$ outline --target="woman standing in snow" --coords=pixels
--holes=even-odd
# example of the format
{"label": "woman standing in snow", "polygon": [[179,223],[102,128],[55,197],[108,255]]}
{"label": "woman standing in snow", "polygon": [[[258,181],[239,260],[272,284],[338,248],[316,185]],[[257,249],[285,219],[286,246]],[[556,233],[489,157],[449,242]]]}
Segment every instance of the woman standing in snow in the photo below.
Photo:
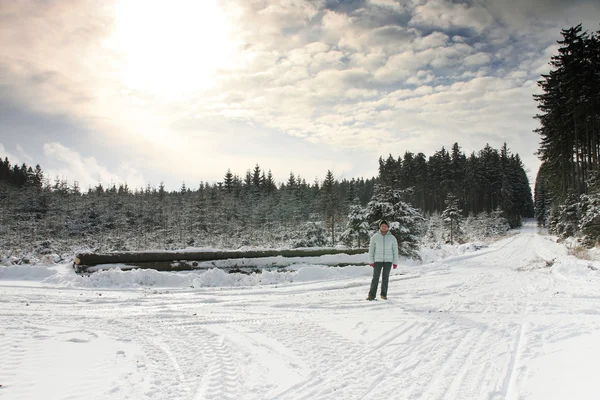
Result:
{"label": "woman standing in snow", "polygon": [[374,300],[376,295],[379,281],[379,277],[382,273],[381,298],[387,301],[387,294],[389,277],[392,267],[396,270],[398,261],[398,246],[396,238],[389,232],[389,223],[385,220],[381,220],[379,224],[379,231],[372,236],[370,240],[369,253],[369,262],[371,267],[373,267],[373,276],[368,296],[366,300]]}

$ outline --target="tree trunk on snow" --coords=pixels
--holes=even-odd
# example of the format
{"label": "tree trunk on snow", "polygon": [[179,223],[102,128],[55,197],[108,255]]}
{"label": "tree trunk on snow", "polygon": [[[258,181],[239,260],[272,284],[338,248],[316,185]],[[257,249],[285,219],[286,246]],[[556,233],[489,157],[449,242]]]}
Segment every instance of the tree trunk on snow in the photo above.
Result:
{"label": "tree trunk on snow", "polygon": [[270,257],[280,256],[285,257],[315,257],[333,254],[361,254],[366,253],[368,249],[295,249],[291,250],[266,250],[244,251],[175,251],[167,252],[163,251],[133,252],[118,252],[102,254],[94,253],[81,253],[76,256],[75,265],[81,267],[79,268],[101,264],[110,264],[119,263],[128,264],[185,261],[212,261],[216,260]]}
{"label": "tree trunk on snow", "polygon": [[[246,274],[255,273],[262,273],[263,270],[275,270],[282,272],[293,270],[293,264],[287,265],[261,265],[255,262],[245,262],[241,259],[240,262],[225,266],[218,266],[214,263],[207,263],[201,264],[197,261],[184,261],[169,261],[147,262],[130,262],[119,269],[124,270],[129,270],[138,268],[143,269],[153,269],[159,271],[177,271],[200,270],[205,270],[217,268],[229,273],[242,273]],[[90,273],[113,268],[110,264],[102,264],[97,266],[75,265],[76,272],[81,273]],[[332,263],[334,264],[324,264],[331,267],[341,267],[353,265],[357,265],[357,263]]]}

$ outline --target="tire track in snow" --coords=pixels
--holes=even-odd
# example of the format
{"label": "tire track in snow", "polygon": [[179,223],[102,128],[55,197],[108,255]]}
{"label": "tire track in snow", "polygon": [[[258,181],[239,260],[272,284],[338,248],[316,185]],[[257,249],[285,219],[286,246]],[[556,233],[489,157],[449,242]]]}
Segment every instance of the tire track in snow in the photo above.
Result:
{"label": "tire track in snow", "polygon": [[[282,342],[287,347],[292,349],[303,357],[305,362],[310,368],[311,372],[308,378],[274,397],[274,399],[282,398],[317,399],[324,391],[331,395],[328,389],[332,386],[340,386],[332,376],[334,371],[346,364],[356,365],[357,361],[365,358],[364,349],[353,342],[312,322],[305,320],[285,327],[283,331],[275,328],[276,339]],[[310,354],[305,354],[306,349],[311,349]],[[329,383],[322,388],[324,382]]]}
{"label": "tire track in snow", "polygon": [[[419,322],[403,329],[401,328],[405,323],[396,328],[401,333],[393,341],[389,341],[389,331],[374,340],[375,346],[368,346],[364,355],[360,355],[355,364],[349,364],[335,373],[342,376],[337,380],[343,384],[335,393],[335,398],[361,399],[366,398],[398,398],[398,383],[392,380],[401,374],[395,370],[401,367],[409,370],[420,364],[423,358],[414,356],[414,351],[420,349],[412,344],[421,340],[431,332],[435,324],[427,322]],[[332,396],[324,393],[321,399],[328,399]],[[406,361],[416,360],[414,365],[407,365]],[[385,347],[380,346],[384,342],[388,343]],[[440,343],[431,344],[435,347]],[[382,387],[388,389],[382,391]],[[404,343],[396,343],[404,341]]]}
{"label": "tire track in snow", "polygon": [[[132,319],[128,316],[122,316],[118,319],[112,319],[96,320],[93,324],[95,329],[108,330],[123,340],[136,342],[144,351],[144,358],[138,368],[145,369],[150,389],[143,394],[148,398],[177,398],[188,391],[185,383],[186,377],[177,359],[177,352],[173,351],[172,342],[163,340],[169,336],[162,335],[161,331],[151,326],[154,321],[146,321],[142,324],[137,319]],[[132,332],[136,333],[132,339]]]}
{"label": "tire track in snow", "polygon": [[512,352],[510,361],[508,365],[506,375],[505,375],[502,393],[503,394],[502,399],[511,399],[516,397],[515,390],[517,376],[516,371],[522,350],[523,345],[524,341],[525,331],[524,323],[519,324],[519,331],[516,337],[515,344]]}
{"label": "tire track in snow", "polygon": [[[156,326],[152,330],[157,337],[168,338],[168,343],[161,341],[163,353],[168,355],[171,363],[179,373],[179,381],[177,385],[180,395],[184,394],[191,399],[239,399],[240,385],[240,378],[230,345],[224,338],[209,331],[197,322],[186,321],[178,324],[169,323]],[[169,354],[165,351],[164,344],[168,344]]]}
{"label": "tire track in snow", "polygon": [[486,325],[479,324],[472,321],[460,319],[456,320],[431,322],[422,334],[401,344],[402,351],[396,354],[392,361],[392,365],[387,374],[382,374],[360,398],[369,399],[391,398],[408,399],[462,399],[469,400],[481,398],[481,387],[491,367],[495,363],[496,345],[498,332]]}
{"label": "tire track in snow", "polygon": [[239,372],[231,351],[224,338],[217,335],[205,334],[198,338],[202,344],[201,349],[203,358],[207,368],[195,391],[193,398],[194,400],[213,399],[230,399],[232,400],[240,398]]}
{"label": "tire track in snow", "polygon": [[466,333],[457,331],[454,334],[462,334],[456,345],[443,347],[430,357],[427,367],[429,372],[422,371],[429,379],[424,388],[417,386],[411,392],[409,398],[436,399],[444,399],[444,393],[451,383],[457,370],[464,368],[465,360],[477,337],[481,334],[479,330],[475,328],[471,328]]}
{"label": "tire track in snow", "polygon": [[[15,326],[13,321],[9,317],[2,315],[0,319],[0,382],[3,386],[2,393],[7,394],[11,392],[11,384],[16,373],[20,368],[23,363],[26,354],[28,350],[24,345],[28,335],[28,329],[26,329],[26,324],[22,322]],[[22,396],[17,399],[24,399],[31,398],[27,388],[21,388],[20,392],[24,392]]]}
{"label": "tire track in snow", "polygon": [[[274,329],[275,340],[281,341],[286,347],[292,349],[303,357],[305,362],[310,368],[310,375],[303,381],[272,397],[274,399],[320,399],[343,398],[355,398],[363,386],[362,380],[383,367],[372,361],[380,356],[381,351],[357,344],[324,327],[309,321],[302,321],[293,325],[287,325],[284,331]],[[310,354],[304,354],[306,349],[311,349]]]}
{"label": "tire track in snow", "polygon": [[420,399],[419,394],[431,379],[431,372],[435,370],[435,366],[440,364],[438,355],[443,349],[444,343],[451,337],[452,325],[441,322],[422,321],[415,328],[415,332],[408,331],[398,339],[400,351],[383,353],[381,359],[381,363],[384,367],[376,376],[367,388],[363,389],[358,398],[365,399],[396,398],[409,399],[413,398]]}
{"label": "tire track in snow", "polygon": [[443,394],[442,398],[447,399],[463,399],[467,400],[481,398],[481,387],[485,376],[491,365],[494,361],[493,357],[489,357],[489,350],[495,338],[490,333],[487,327],[481,333],[469,352],[462,362],[462,365],[454,377],[451,383],[447,389]]}

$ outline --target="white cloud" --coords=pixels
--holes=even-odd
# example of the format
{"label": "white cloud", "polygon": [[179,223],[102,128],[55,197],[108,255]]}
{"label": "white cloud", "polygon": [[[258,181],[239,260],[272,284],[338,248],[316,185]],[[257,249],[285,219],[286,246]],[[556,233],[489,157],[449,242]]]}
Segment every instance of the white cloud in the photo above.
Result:
{"label": "white cloud", "polygon": [[405,81],[410,78],[411,80],[415,79],[414,75],[421,69],[427,66],[434,68],[444,68],[456,66],[462,66],[466,57],[475,50],[467,44],[458,43],[443,47],[429,48],[425,50],[418,52],[411,50],[398,54],[392,56],[388,59],[386,64],[376,71],[375,78],[384,83],[392,83]]}
{"label": "white cloud", "polygon": [[413,16],[410,22],[410,26],[422,26],[446,29],[456,27],[469,28],[479,33],[491,27],[494,22],[493,16],[484,8],[476,4],[472,5],[468,5],[463,3],[454,3],[444,0],[428,0],[425,4],[415,7]]}
{"label": "white cloud", "polygon": [[449,36],[441,32],[434,32],[424,37],[420,37],[412,43],[412,48],[420,51],[422,50],[434,48],[446,46],[449,41]]}
{"label": "white cloud", "polygon": [[382,53],[370,53],[366,54],[362,53],[353,53],[349,58],[350,62],[348,67],[358,67],[363,68],[368,71],[372,74],[377,70],[383,66],[384,66],[387,61],[387,57]]}
{"label": "white cloud", "polygon": [[574,26],[582,22],[589,29],[598,29],[598,16],[600,12],[600,3],[595,0],[530,0],[526,1],[518,0],[479,0],[480,4],[485,8],[510,31],[535,35],[556,34],[555,28],[562,24],[548,24],[549,21],[558,21],[563,20],[565,25]]}
{"label": "white cloud", "polygon": [[327,10],[324,14],[322,18],[322,26],[325,37],[332,41],[337,43],[340,37],[346,29],[351,27],[352,23],[352,19],[347,15]]}
{"label": "white cloud", "polygon": [[416,53],[411,50],[400,54],[395,55],[389,58],[386,64],[375,73],[375,78],[386,83],[392,83],[400,81],[407,78],[415,71],[427,65],[431,62],[432,57],[432,53]]}
{"label": "white cloud", "polygon": [[101,184],[106,188],[112,185],[126,184],[131,188],[141,188],[145,186],[147,182],[143,179],[142,173],[127,163],[121,163],[116,171],[112,172],[110,171],[93,157],[84,157],[74,150],[59,143],[46,143],[43,147],[44,153],[49,160],[50,164],[57,166],[49,169],[45,172],[47,177],[51,180],[57,177],[60,179],[66,179],[70,181],[77,181],[80,188],[85,189]]}
{"label": "white cloud", "polygon": [[390,9],[396,12],[406,12],[408,9],[408,4],[405,4],[411,2],[404,2],[397,0],[368,0],[369,4],[380,7],[386,9]]}
{"label": "white cloud", "polygon": [[34,160],[20,144],[17,144],[16,149],[18,153],[19,154],[23,157],[22,158],[26,160],[26,163],[30,163]]}
{"label": "white cloud", "polygon": [[3,144],[3,143],[0,142],[0,158],[1,158],[3,162],[5,158],[9,158],[8,159],[12,166],[16,165],[20,165],[24,162],[16,155],[8,152]]}
{"label": "white cloud", "polygon": [[480,53],[473,54],[466,57],[465,57],[463,61],[465,65],[472,66],[478,66],[486,64],[490,62],[491,58],[489,54],[482,52],[478,52]]}
{"label": "white cloud", "polygon": [[[433,81],[435,77],[433,74],[426,71],[419,71],[408,79],[406,82],[409,84],[417,86],[427,84]],[[422,88],[426,88],[426,86],[421,86]]]}

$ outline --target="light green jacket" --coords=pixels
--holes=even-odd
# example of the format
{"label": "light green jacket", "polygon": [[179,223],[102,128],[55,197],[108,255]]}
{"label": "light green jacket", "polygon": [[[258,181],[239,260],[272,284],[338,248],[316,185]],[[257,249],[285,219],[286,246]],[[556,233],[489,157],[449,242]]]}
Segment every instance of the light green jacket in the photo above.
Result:
{"label": "light green jacket", "polygon": [[370,240],[369,251],[369,263],[372,264],[375,262],[390,262],[393,264],[398,264],[398,246],[396,238],[388,231],[387,235],[382,235],[380,231],[379,231],[373,235]]}

